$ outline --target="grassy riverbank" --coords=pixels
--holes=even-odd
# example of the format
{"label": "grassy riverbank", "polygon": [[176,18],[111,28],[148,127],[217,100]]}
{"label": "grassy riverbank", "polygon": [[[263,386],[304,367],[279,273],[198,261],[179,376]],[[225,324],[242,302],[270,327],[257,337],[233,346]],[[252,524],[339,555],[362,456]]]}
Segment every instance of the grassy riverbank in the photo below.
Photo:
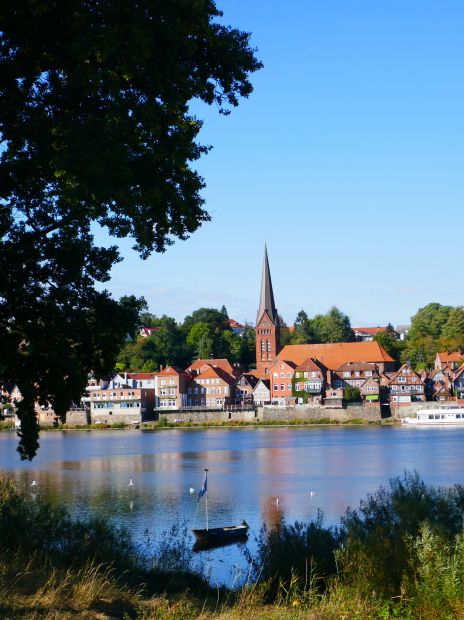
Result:
{"label": "grassy riverbank", "polygon": [[250,582],[234,591],[211,588],[203,578],[187,543],[179,530],[166,535],[148,560],[124,530],[117,530],[98,520],[76,521],[63,508],[52,506],[38,498],[32,499],[18,489],[8,477],[0,475],[0,615],[2,619],[30,618],[139,619],[202,619],[238,620],[249,614],[257,620],[289,618],[311,620],[412,618],[435,619],[464,618],[464,536],[463,531],[464,489],[458,486],[448,489],[429,488],[415,475],[406,475],[361,501],[357,510],[347,510],[339,528],[325,526],[321,517],[310,523],[283,523],[278,530],[261,529],[255,555],[249,554]]}
{"label": "grassy riverbank", "polygon": [[[178,428],[244,428],[273,427],[336,426],[373,426],[399,424],[397,420],[391,418],[375,421],[358,418],[349,420],[335,420],[327,418],[313,419],[300,419],[284,421],[274,420],[266,420],[240,421],[236,420],[218,421],[192,422],[184,422],[172,423],[165,421],[162,417],[159,421],[145,422],[140,425],[140,429],[153,431]],[[123,423],[117,423],[115,424],[93,424],[84,426],[80,425],[73,425],[45,426],[40,429],[48,432],[70,430],[91,431],[95,430],[99,431],[106,430],[134,430],[134,425],[127,425]],[[14,431],[14,425],[9,421],[0,421],[0,431]]]}

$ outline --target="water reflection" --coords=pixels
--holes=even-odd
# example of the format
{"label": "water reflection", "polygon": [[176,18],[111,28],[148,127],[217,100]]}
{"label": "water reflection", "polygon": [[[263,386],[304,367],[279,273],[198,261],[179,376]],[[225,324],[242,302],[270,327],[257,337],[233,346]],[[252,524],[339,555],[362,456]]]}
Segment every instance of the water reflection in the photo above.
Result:
{"label": "water reflection", "polygon": [[[336,523],[348,505],[357,506],[361,498],[404,471],[416,469],[427,482],[439,485],[462,483],[464,478],[463,428],[341,428],[300,428],[176,430],[159,432],[128,431],[43,433],[38,457],[31,463],[21,462],[16,452],[17,438],[13,433],[0,433],[0,467],[12,473],[20,487],[35,495],[46,497],[55,504],[64,502],[73,514],[103,517],[116,525],[125,525],[139,544],[146,547],[147,535],[151,541],[176,523],[185,523],[187,531],[195,524],[202,528],[205,522],[204,503],[196,501],[206,465],[209,469],[208,505],[211,526],[235,524],[244,519],[250,524],[249,547],[253,545],[262,523],[277,528],[285,517],[288,521],[314,519],[319,509],[324,513],[326,523]],[[241,563],[241,552],[235,546],[206,554],[209,571],[219,579]]]}

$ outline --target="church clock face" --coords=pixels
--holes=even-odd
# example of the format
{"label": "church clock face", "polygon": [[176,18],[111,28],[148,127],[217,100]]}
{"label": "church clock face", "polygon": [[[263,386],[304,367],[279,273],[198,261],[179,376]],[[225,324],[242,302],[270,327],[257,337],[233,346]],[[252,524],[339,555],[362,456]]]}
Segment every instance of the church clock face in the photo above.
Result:
{"label": "church clock face", "polygon": [[261,326],[266,326],[269,324],[265,321],[261,323]]}

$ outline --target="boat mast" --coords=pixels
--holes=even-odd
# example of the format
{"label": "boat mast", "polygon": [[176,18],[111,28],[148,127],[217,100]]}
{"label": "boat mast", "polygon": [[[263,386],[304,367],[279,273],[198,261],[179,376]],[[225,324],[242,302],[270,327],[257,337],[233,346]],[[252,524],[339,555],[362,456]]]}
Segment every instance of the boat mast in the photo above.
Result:
{"label": "boat mast", "polygon": [[[207,490],[205,494],[206,496],[206,500],[205,498],[206,506],[206,527],[207,531],[209,530],[208,521],[208,495]],[[208,469],[206,468],[204,468],[205,474],[205,480],[207,479],[207,475]]]}

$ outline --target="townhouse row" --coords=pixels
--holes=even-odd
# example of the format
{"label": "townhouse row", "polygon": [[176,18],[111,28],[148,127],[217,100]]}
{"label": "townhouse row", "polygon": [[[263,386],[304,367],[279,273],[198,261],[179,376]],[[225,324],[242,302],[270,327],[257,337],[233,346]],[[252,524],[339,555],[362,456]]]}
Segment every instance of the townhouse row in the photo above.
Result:
{"label": "townhouse row", "polygon": [[88,404],[92,421],[106,423],[134,418],[134,422],[157,417],[165,412],[196,410],[200,409],[219,410],[230,408],[244,408],[268,404],[281,405],[315,404],[330,406],[342,406],[348,388],[358,388],[362,400],[365,404],[376,403],[399,405],[428,400],[446,400],[453,397],[464,398],[464,364],[455,368],[447,362],[431,371],[415,372],[408,362],[393,372],[389,365],[372,362],[346,362],[333,371],[316,358],[309,358],[299,364],[289,360],[279,359],[271,369],[268,378],[255,371],[247,372],[239,365],[232,364],[226,359],[197,360],[185,370],[169,365],[157,373],[129,373],[116,374],[112,378],[97,385],[89,385],[85,399]]}

